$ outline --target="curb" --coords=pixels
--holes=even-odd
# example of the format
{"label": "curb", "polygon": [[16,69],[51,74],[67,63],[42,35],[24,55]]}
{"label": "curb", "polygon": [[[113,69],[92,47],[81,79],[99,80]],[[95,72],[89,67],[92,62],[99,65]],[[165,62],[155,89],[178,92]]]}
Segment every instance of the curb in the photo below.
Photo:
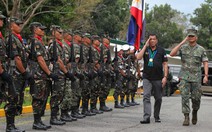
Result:
{"label": "curb", "polygon": [[[30,106],[24,106],[23,109],[22,113],[24,114],[28,113],[32,113],[33,111],[31,104]],[[113,96],[108,96],[106,102],[110,102],[114,101],[114,100]],[[4,109],[0,109],[0,117],[4,117],[5,115]],[[47,104],[46,106],[46,110],[49,110],[50,108],[50,104]],[[180,94],[180,90],[176,90],[174,94]],[[140,90],[139,93],[142,93],[143,91],[144,90]]]}

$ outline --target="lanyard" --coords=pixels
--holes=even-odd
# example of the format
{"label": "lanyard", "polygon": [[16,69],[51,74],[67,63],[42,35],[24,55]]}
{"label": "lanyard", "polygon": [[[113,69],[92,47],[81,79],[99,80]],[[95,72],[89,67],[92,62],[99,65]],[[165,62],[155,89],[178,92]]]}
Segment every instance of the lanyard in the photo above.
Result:
{"label": "lanyard", "polygon": [[149,60],[148,65],[149,67],[153,67],[153,60],[157,52],[157,50],[153,51],[153,52],[149,49],[148,48],[149,56]]}

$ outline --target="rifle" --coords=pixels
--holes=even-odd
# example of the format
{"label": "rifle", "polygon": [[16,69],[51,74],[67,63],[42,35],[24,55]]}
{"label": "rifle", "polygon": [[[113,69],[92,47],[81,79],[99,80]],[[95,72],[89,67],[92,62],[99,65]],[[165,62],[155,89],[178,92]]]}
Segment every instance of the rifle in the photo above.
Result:
{"label": "rifle", "polygon": [[71,63],[71,67],[70,71],[74,76],[76,74],[77,66],[76,62],[75,61],[74,49],[74,45],[72,42],[71,49],[70,48],[71,52],[69,53],[71,53],[69,61]]}
{"label": "rifle", "polygon": [[34,34],[31,38],[31,44],[30,49],[29,60],[30,72],[33,78],[32,77],[29,81],[30,87],[30,93],[31,95],[36,94],[37,91],[38,93],[37,87],[35,85],[34,76],[37,71],[37,65],[35,61],[36,56],[35,49],[35,41]]}
{"label": "rifle", "polygon": [[100,61],[99,59],[100,67],[99,71],[100,75],[99,73],[100,79],[101,86],[102,85],[104,85],[105,81],[105,75],[104,77],[105,70],[104,59],[103,46],[104,45],[101,45],[100,56]]}
{"label": "rifle", "polygon": [[[8,73],[11,77],[12,79],[13,74],[14,71],[16,67],[14,58],[14,54],[12,50],[13,50],[12,41],[12,33],[10,29],[10,19],[9,17],[7,21],[8,23],[8,28],[9,32],[8,41],[6,47],[6,52],[8,59]],[[15,86],[13,79],[10,81],[12,82],[8,83],[8,88],[9,86],[8,90],[8,94],[13,96],[13,97],[17,95],[16,89]]]}
{"label": "rifle", "polygon": [[130,85],[131,76],[131,72],[130,70],[131,64],[131,58],[130,53],[127,58],[127,73],[126,71],[127,80],[126,85],[128,89]]}
{"label": "rifle", "polygon": [[79,69],[82,71],[77,72],[76,75],[80,80],[83,80],[84,78],[83,72],[84,70],[84,59],[83,50],[83,46],[81,43],[80,48],[80,54],[79,63],[78,61]]}
{"label": "rifle", "polygon": [[116,43],[115,52],[115,56],[113,62],[114,60],[114,65],[115,79],[117,82],[119,75],[118,60],[118,54],[117,49],[117,45]]}

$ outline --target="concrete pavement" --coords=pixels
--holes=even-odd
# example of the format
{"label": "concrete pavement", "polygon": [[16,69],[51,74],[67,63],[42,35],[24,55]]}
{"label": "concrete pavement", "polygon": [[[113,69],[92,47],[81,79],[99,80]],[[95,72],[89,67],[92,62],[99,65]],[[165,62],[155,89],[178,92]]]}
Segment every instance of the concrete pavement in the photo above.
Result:
{"label": "concrete pavement", "polygon": [[[149,132],[211,132],[212,126],[212,97],[202,96],[201,108],[198,114],[198,121],[197,125],[191,125],[187,127],[182,126],[183,119],[183,115],[181,112],[181,100],[180,95],[176,95],[169,97],[163,97],[163,102],[161,110],[161,116],[162,123],[155,123],[153,117],[150,124],[140,124],[140,120],[142,119],[143,110],[142,97],[136,100],[142,104],[140,105],[127,108],[123,109],[115,109],[111,112],[106,113],[98,115],[91,117],[87,117],[84,119],[79,120],[75,122],[70,122],[63,126],[52,126],[53,129],[47,130],[53,132],[138,132],[142,131]],[[17,126],[30,132],[36,130],[32,130],[33,117],[32,114],[25,114],[22,116],[17,118],[16,121]],[[5,116],[0,119],[0,130],[1,132],[5,131]],[[43,119],[45,123],[49,124],[49,109]],[[109,102],[107,106],[113,107],[113,102]],[[152,97],[152,103],[154,100]]]}

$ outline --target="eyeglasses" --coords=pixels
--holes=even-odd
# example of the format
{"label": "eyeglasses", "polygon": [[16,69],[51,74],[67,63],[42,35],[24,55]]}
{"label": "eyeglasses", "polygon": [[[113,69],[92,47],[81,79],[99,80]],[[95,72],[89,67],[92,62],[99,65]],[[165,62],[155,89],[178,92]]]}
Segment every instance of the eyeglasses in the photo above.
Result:
{"label": "eyeglasses", "polygon": [[194,35],[190,35],[187,37],[196,37]]}

